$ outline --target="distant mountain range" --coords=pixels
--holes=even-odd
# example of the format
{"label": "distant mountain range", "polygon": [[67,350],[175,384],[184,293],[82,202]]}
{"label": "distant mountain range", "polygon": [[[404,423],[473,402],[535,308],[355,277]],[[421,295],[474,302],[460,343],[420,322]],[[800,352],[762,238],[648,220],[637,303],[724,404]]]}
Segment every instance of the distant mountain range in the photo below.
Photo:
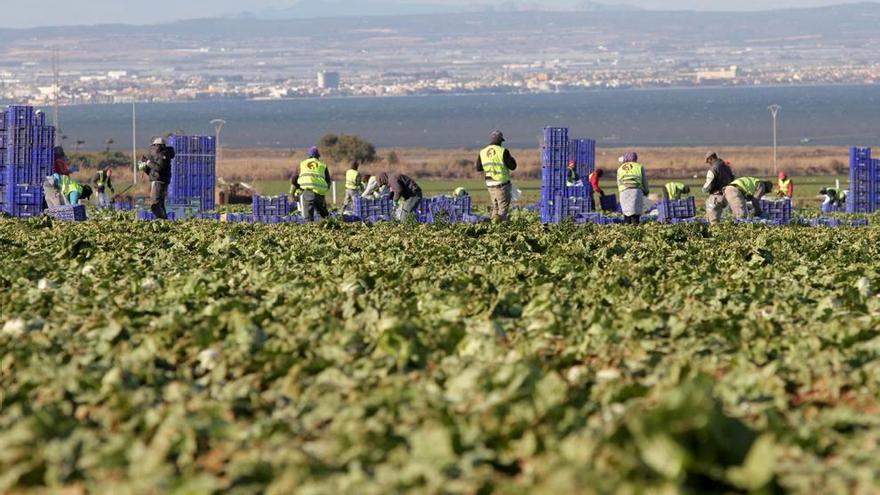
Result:
{"label": "distant mountain range", "polygon": [[639,8],[624,4],[609,4],[585,0],[574,0],[557,2],[553,4],[532,0],[510,0],[499,3],[474,2],[466,4],[412,3],[382,0],[330,0],[324,1],[300,0],[292,6],[283,8],[265,9],[258,12],[244,12],[238,17],[262,19],[288,19],[351,16],[381,16],[497,12],[549,11],[558,12],[599,12],[640,10]]}

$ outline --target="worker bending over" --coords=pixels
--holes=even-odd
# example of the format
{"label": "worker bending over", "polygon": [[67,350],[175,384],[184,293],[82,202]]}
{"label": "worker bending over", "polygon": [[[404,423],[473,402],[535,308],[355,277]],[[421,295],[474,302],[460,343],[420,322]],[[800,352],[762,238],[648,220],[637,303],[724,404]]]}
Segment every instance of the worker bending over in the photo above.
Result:
{"label": "worker bending over", "polygon": [[76,206],[82,201],[88,200],[92,196],[93,190],[87,185],[82,185],[68,175],[56,174],[46,177],[43,183],[43,188],[45,200],[48,207],[52,208],[64,205]]}
{"label": "worker bending over", "polygon": [[291,190],[295,192],[299,190],[303,191],[301,197],[303,208],[303,215],[307,222],[314,222],[316,212],[324,219],[329,217],[325,196],[329,190],[331,179],[330,173],[326,164],[320,160],[320,151],[316,146],[309,149],[308,158],[302,161],[291,177]]}
{"label": "worker bending over", "polygon": [[680,182],[670,182],[664,185],[662,192],[662,196],[664,200],[671,200],[676,201],[682,199],[683,196],[690,194],[690,187]]}
{"label": "worker bending over", "polygon": [[505,141],[502,131],[496,130],[490,134],[490,144],[481,151],[476,162],[476,171],[484,172],[486,184],[489,192],[492,212],[491,217],[493,221],[507,221],[512,198],[511,172],[517,169],[517,163],[509,151],[501,145]]}
{"label": "worker bending over", "polygon": [[646,198],[649,192],[648,184],[645,169],[638,161],[638,155],[634,152],[629,152],[624,157],[624,162],[617,171],[617,179],[621,208],[624,215],[624,224],[639,225],[641,216],[644,212]]}
{"label": "worker bending over", "polygon": [[733,181],[731,184],[724,189],[724,198],[729,205],[735,218],[740,219],[749,219],[751,216],[748,206],[748,201],[752,204],[755,216],[761,216],[762,212],[760,204],[760,199],[766,195],[771,193],[773,189],[773,184],[769,181],[765,181],[752,177],[743,177]]}
{"label": "worker bending over", "polygon": [[822,188],[819,192],[819,194],[824,196],[823,207],[832,206],[838,208],[845,207],[847,196],[847,191],[842,191],[836,188]]}
{"label": "worker bending over", "polygon": [[[601,188],[600,181],[604,174],[603,169],[598,168],[589,175],[589,182],[592,189],[593,195],[592,199],[593,207],[593,211],[597,211],[596,204],[595,195],[598,194],[600,198],[604,198],[605,196],[604,190]],[[601,200],[600,203],[601,206]]]}
{"label": "worker bending over", "polygon": [[393,201],[398,205],[397,216],[398,220],[403,221],[413,218],[418,207],[422,200],[423,194],[421,188],[414,180],[407,176],[402,174],[397,174],[389,176],[387,173],[380,173],[377,180],[380,185],[387,186],[391,192]]}

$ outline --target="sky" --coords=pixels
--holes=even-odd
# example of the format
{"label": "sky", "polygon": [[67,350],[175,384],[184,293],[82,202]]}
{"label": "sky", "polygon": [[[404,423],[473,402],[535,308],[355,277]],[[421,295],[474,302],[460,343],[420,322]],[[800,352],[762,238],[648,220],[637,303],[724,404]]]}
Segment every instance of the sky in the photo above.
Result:
{"label": "sky", "polygon": [[[244,3],[239,0],[42,0],[35,2],[16,0],[0,0],[11,5],[4,6],[0,26],[5,28],[44,26],[113,23],[140,24],[151,24],[190,18],[226,16],[237,14],[246,9],[253,12],[289,7],[300,1],[316,2],[321,0],[254,0]],[[759,10],[779,8],[820,6],[847,3],[847,0],[598,0],[604,3],[622,3],[649,9],[661,10],[682,9],[705,10]],[[408,0],[380,0],[386,3],[447,5],[500,4],[511,0]],[[541,0],[540,5],[569,4],[577,0]],[[341,0],[356,2],[371,0]]]}

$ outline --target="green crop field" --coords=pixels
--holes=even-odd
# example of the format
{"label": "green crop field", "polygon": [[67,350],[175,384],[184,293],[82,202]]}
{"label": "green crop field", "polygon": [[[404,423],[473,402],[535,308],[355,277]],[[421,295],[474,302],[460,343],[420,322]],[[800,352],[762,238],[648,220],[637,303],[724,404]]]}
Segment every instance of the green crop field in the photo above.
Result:
{"label": "green crop field", "polygon": [[520,213],[510,225],[367,225],[329,222],[310,226],[230,224],[205,222],[135,223],[121,213],[80,224],[0,220],[0,493],[232,494],[733,493],[873,494],[880,484],[880,228],[840,229],[747,225],[545,226]]}

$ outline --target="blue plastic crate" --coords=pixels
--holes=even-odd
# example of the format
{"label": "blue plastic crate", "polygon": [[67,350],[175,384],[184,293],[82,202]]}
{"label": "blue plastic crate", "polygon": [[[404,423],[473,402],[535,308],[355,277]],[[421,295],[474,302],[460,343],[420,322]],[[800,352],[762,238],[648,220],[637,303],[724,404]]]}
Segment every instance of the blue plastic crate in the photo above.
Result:
{"label": "blue plastic crate", "polygon": [[5,185],[5,204],[31,205],[42,206],[43,198],[43,190],[41,186],[21,185]]}
{"label": "blue plastic crate", "polygon": [[291,211],[292,207],[286,194],[277,196],[254,196],[252,200],[252,212],[254,216],[287,216]]}
{"label": "blue plastic crate", "polygon": [[42,204],[25,204],[5,203],[5,212],[10,215],[17,218],[27,218],[40,216],[42,213]]}
{"label": "blue plastic crate", "polygon": [[694,197],[690,197],[686,199],[676,200],[662,200],[657,204],[658,216],[658,221],[665,222],[675,219],[693,218],[697,215],[696,202]]}
{"label": "blue plastic crate", "polygon": [[543,134],[543,146],[551,148],[556,147],[568,146],[569,138],[569,129],[562,127],[545,127]]}
{"label": "blue plastic crate", "polygon": [[354,204],[354,215],[360,218],[365,219],[372,217],[392,217],[394,209],[393,202],[388,198],[371,199],[355,197]]}
{"label": "blue plastic crate", "polygon": [[50,208],[45,211],[45,214],[58,220],[67,221],[84,221],[87,219],[86,212],[86,207],[83,205],[70,206],[72,205],[61,205],[61,206]]}
{"label": "blue plastic crate", "polygon": [[617,194],[607,194],[604,196],[600,197],[600,203],[602,211],[611,212],[618,212],[620,209],[617,199]]}
{"label": "blue plastic crate", "polygon": [[[156,220],[155,215],[150,211],[141,209],[137,211],[136,217],[138,221],[152,221]],[[171,221],[175,220],[175,213],[172,211],[167,211],[166,213],[168,218],[167,219]]]}

